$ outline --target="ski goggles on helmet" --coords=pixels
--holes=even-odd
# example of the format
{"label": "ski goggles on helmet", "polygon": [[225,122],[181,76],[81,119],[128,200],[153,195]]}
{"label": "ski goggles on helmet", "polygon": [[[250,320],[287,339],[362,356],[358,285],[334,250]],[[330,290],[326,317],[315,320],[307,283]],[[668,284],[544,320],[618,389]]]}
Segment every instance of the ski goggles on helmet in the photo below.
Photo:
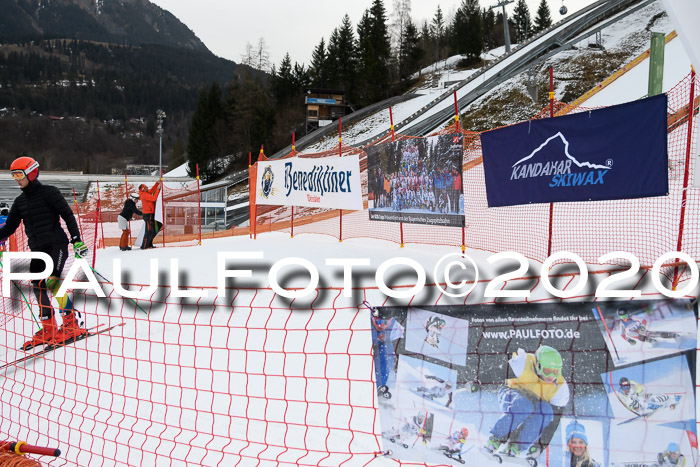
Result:
{"label": "ski goggles on helmet", "polygon": [[548,377],[555,376],[559,376],[561,372],[561,369],[557,368],[543,368],[545,367],[541,368],[541,373],[545,376],[550,376]]}
{"label": "ski goggles on helmet", "polygon": [[18,181],[22,180],[26,178],[26,174],[24,170],[14,170],[10,172],[14,180]]}

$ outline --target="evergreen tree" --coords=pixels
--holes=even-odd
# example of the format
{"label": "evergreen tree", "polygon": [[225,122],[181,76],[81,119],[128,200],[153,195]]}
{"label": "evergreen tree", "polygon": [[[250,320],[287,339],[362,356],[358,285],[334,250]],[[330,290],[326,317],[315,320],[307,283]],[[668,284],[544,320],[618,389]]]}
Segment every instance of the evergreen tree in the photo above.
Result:
{"label": "evergreen tree", "polygon": [[333,88],[337,88],[341,86],[340,82],[339,57],[340,53],[339,49],[340,45],[340,40],[338,28],[334,28],[329,38],[327,50],[327,54],[326,67],[328,87]]}
{"label": "evergreen tree", "polygon": [[299,91],[295,86],[292,65],[290,54],[287,53],[280,64],[279,71],[273,75],[273,84],[277,105],[285,105],[289,103],[294,95]]}
{"label": "evergreen tree", "polygon": [[431,63],[433,63],[432,58],[436,47],[434,39],[431,33],[431,29],[427,21],[424,21],[420,29],[419,40],[419,47],[423,52],[423,56],[420,62],[420,67],[421,69]]}
{"label": "evergreen tree", "polygon": [[191,177],[196,174],[196,165],[199,164],[200,176],[206,182],[214,179],[223,172],[215,169],[216,158],[225,155],[219,152],[220,146],[215,130],[216,126],[222,124],[224,116],[224,110],[221,98],[221,93],[218,83],[214,82],[208,89],[203,89],[198,100],[196,109],[193,115],[189,133],[188,148],[188,156],[189,162],[188,171]]}
{"label": "evergreen tree", "polygon": [[311,85],[311,79],[309,71],[303,64],[299,64],[295,62],[293,70],[293,82],[295,93],[294,97],[298,96],[303,90]]}
{"label": "evergreen tree", "polygon": [[456,53],[466,55],[468,59],[474,60],[480,56],[483,48],[483,25],[478,0],[463,0],[462,3],[456,13],[451,30],[453,47]]}
{"label": "evergreen tree", "polygon": [[420,62],[425,52],[420,48],[420,40],[418,31],[415,25],[409,17],[404,27],[401,39],[401,54],[399,58],[399,78],[403,80],[407,78],[414,72],[420,69]]}
{"label": "evergreen tree", "polygon": [[374,0],[372,7],[366,11],[358,26],[358,43],[359,73],[360,85],[357,90],[363,95],[359,99],[362,104],[368,104],[387,97],[390,84],[389,66],[391,59],[391,54],[389,34],[386,22],[386,12],[383,5],[382,0]]}
{"label": "evergreen tree", "polygon": [[430,34],[433,42],[434,48],[432,52],[432,61],[436,62],[442,59],[445,52],[445,47],[447,42],[446,35],[446,29],[445,20],[440,6],[438,5],[436,12],[430,25]]}
{"label": "evergreen tree", "polygon": [[227,89],[225,104],[226,121],[228,130],[232,137],[231,143],[234,150],[234,164],[236,159],[240,160],[246,158],[248,152],[258,153],[261,144],[270,149],[269,141],[276,122],[275,115],[276,107],[273,96],[260,78],[256,78],[245,72],[242,76],[236,76]]}
{"label": "evergreen tree", "polygon": [[541,0],[537,12],[534,22],[534,27],[533,32],[536,34],[546,29],[552,25],[552,20],[547,0]]}
{"label": "evergreen tree", "polygon": [[355,85],[357,74],[356,45],[354,31],[349,17],[346,13],[337,34],[337,49],[335,59],[335,64],[337,68],[337,83],[339,87],[352,95]]}
{"label": "evergreen tree", "polygon": [[319,88],[325,88],[327,85],[327,56],[324,39],[322,37],[320,42],[313,51],[311,63],[308,70],[310,78],[310,85]]}
{"label": "evergreen tree", "polygon": [[515,26],[516,36],[516,40],[520,43],[525,42],[532,34],[532,27],[529,9],[525,0],[518,0],[513,15],[513,22]]}
{"label": "evergreen tree", "polygon": [[489,50],[493,49],[497,47],[496,42],[497,44],[496,36],[497,38],[496,29],[496,15],[492,8],[482,10],[483,38],[485,50]]}

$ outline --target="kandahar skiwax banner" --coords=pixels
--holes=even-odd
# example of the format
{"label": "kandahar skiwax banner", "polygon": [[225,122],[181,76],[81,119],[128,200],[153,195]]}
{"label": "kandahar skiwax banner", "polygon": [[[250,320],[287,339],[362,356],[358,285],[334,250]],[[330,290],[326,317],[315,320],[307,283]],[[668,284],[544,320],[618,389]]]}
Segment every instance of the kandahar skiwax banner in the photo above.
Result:
{"label": "kandahar skiwax banner", "polygon": [[688,299],[614,302],[413,307],[373,307],[371,327],[383,450],[396,459],[426,463],[479,466],[505,464],[566,467],[695,465],[698,460],[695,407],[696,328],[697,311]]}
{"label": "kandahar skiwax banner", "polygon": [[483,133],[481,137],[488,206],[493,207],[533,203],[621,199],[668,195],[667,112],[667,95],[659,95],[650,98],[607,108],[559,117],[533,120]]}
{"label": "kandahar skiwax banner", "polygon": [[462,177],[462,161],[463,155],[462,136],[457,134],[415,139],[408,139],[364,148],[368,156],[368,192],[370,220],[387,221],[460,227],[464,226],[464,203]]}
{"label": "kandahar skiwax banner", "polygon": [[256,204],[329,208],[334,209],[363,210],[359,161],[359,155],[350,155],[345,157],[305,158],[296,157],[258,163]]}

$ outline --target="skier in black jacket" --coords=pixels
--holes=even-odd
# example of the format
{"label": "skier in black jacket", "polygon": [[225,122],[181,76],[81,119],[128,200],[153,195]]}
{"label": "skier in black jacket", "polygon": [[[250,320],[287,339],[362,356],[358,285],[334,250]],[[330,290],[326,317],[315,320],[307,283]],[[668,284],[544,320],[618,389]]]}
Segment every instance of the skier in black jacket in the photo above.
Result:
{"label": "skier in black jacket", "polygon": [[122,233],[119,246],[121,251],[126,251],[131,250],[129,243],[129,238],[130,234],[129,223],[135,213],[142,216],[142,212],[137,208],[136,203],[139,198],[139,193],[131,193],[130,197],[125,201],[123,209],[118,216],[118,226],[122,231]]}
{"label": "skier in black jacket", "polygon": [[[22,222],[28,239],[28,245],[31,250],[43,252],[52,257],[54,268],[48,280],[32,280],[33,289],[39,304],[43,328],[21,347],[26,350],[39,345],[69,342],[86,332],[78,323],[74,310],[67,310],[63,318],[63,325],[58,330],[53,308],[47,292],[47,287],[55,295],[60,287],[60,277],[67,258],[69,240],[60,223],[62,217],[68,229],[76,258],[85,258],[88,253],[88,247],[81,241],[78,225],[70,207],[56,187],[42,184],[37,180],[39,173],[39,164],[32,157],[19,157],[11,165],[9,170],[23,192],[15,200],[11,208],[4,226],[0,227],[0,240],[4,240],[14,233]],[[30,273],[41,273],[45,266],[41,259],[32,259],[30,263]],[[64,296],[56,298],[63,309],[68,297]]]}

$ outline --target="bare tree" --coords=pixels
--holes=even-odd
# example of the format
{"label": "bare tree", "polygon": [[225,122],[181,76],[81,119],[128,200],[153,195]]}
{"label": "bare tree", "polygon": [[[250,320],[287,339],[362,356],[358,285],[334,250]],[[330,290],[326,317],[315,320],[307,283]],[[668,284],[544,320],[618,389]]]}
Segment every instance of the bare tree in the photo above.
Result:
{"label": "bare tree", "polygon": [[241,63],[248,66],[255,67],[255,62],[253,45],[248,41],[246,44],[244,53],[241,56]]}
{"label": "bare tree", "polygon": [[393,0],[393,8],[391,16],[391,21],[389,26],[390,30],[390,36],[392,49],[398,52],[401,44],[401,38],[411,17],[411,0]]}
{"label": "bare tree", "polygon": [[260,37],[255,48],[255,52],[256,64],[255,68],[262,71],[271,71],[271,66],[269,50],[263,37]]}
{"label": "bare tree", "polygon": [[244,52],[242,55],[241,63],[256,69],[269,72],[271,70],[271,66],[269,50],[263,37],[260,37],[255,45],[254,45],[247,41]]}

